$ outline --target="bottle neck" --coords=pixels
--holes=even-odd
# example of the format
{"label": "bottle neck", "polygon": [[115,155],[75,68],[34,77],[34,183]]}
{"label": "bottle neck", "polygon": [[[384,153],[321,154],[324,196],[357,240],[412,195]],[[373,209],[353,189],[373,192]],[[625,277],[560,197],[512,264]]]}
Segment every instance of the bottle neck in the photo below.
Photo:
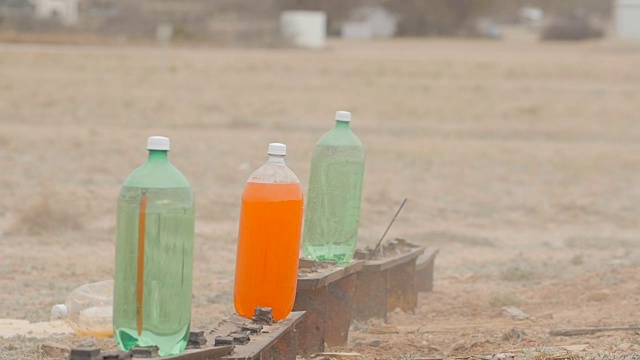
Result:
{"label": "bottle neck", "polygon": [[158,163],[163,162],[168,162],[168,151],[162,150],[149,150],[149,153],[148,162]]}
{"label": "bottle neck", "polygon": [[350,122],[346,121],[344,121],[336,120],[336,129],[349,129],[350,127]]}
{"label": "bottle neck", "polygon": [[269,157],[268,162],[277,164],[281,165],[285,165],[284,156],[282,155],[277,155],[269,154]]}

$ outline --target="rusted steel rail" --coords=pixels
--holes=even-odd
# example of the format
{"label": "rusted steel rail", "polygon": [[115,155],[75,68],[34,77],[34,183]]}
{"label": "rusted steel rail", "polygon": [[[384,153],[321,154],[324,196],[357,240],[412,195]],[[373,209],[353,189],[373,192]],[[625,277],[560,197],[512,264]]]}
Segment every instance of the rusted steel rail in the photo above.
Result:
{"label": "rusted steel rail", "polygon": [[373,260],[366,260],[362,270],[358,273],[355,298],[353,304],[352,320],[365,321],[371,318],[380,318],[387,322],[387,314],[398,308],[406,312],[413,312],[417,305],[416,276],[416,259],[425,252],[425,248],[414,246],[396,255]]}
{"label": "rusted steel rail", "polygon": [[147,358],[153,359],[180,360],[216,360],[221,359],[230,354],[234,347],[232,344],[227,346],[211,347],[204,349],[185,350],[182,354],[175,356],[159,358],[160,357],[152,357],[142,354],[134,355],[134,352],[130,351],[126,352],[101,352],[101,349],[97,348],[80,348],[72,349],[68,360],[121,360]]}
{"label": "rusted steel rail", "polygon": [[72,349],[69,360],[109,360],[146,358],[150,359],[193,360],[259,360],[272,360],[278,359],[295,360],[297,355],[308,355],[325,351],[325,346],[338,346],[346,344],[351,320],[364,321],[376,317],[387,321],[388,313],[398,308],[406,312],[412,312],[417,308],[417,291],[432,291],[435,258],[439,251],[435,248],[425,249],[397,238],[395,245],[395,254],[372,260],[352,260],[347,266],[339,266],[335,263],[317,262],[301,258],[294,311],[285,319],[270,325],[260,323],[269,315],[259,308],[254,321],[235,314],[220,322],[216,328],[207,333],[201,331],[191,333],[189,344],[191,348],[179,355],[161,358],[150,349],[136,349],[136,351],[103,353],[97,348]]}
{"label": "rusted steel rail", "polygon": [[435,259],[440,249],[434,248],[427,248],[423,254],[417,258],[416,263],[416,290],[419,292],[429,292],[433,290],[434,282],[434,273]]}
{"label": "rusted steel rail", "polygon": [[[156,360],[237,360],[241,359],[252,360],[256,359],[265,360],[283,359],[288,360],[295,360],[298,351],[297,346],[297,333],[295,326],[304,317],[304,312],[296,311],[283,320],[269,325],[261,325],[235,314],[222,321],[215,329],[208,332],[191,333],[190,344],[200,347],[199,349],[188,349],[179,355],[167,357],[158,357],[153,348],[137,348],[127,352],[112,352],[102,353],[99,348],[84,348],[72,349],[69,360],[102,360],[137,359],[144,358]],[[223,343],[223,345],[213,346],[217,343]]]}
{"label": "rusted steel rail", "polygon": [[308,355],[324,351],[325,345],[332,346],[345,345],[347,342],[351,316],[352,304],[356,286],[356,274],[365,265],[363,260],[353,260],[345,266],[339,266],[335,264],[328,264],[305,259],[301,261],[301,266],[297,286],[297,290],[294,310],[303,310],[307,313],[298,327],[299,333],[299,355]]}
{"label": "rusted steel rail", "polygon": [[[294,311],[286,318],[271,325],[263,325],[259,333],[255,333],[249,334],[250,341],[243,345],[236,344],[233,352],[223,359],[238,360],[242,359],[251,360],[258,359],[267,360],[276,359],[295,360],[298,350],[297,346],[298,340],[298,332],[296,329],[297,324],[302,320],[305,315],[304,311]],[[235,314],[220,323],[218,327],[206,336],[210,339],[214,339],[219,336],[224,336],[241,331],[252,331],[246,329],[251,327],[254,323],[250,320]]]}

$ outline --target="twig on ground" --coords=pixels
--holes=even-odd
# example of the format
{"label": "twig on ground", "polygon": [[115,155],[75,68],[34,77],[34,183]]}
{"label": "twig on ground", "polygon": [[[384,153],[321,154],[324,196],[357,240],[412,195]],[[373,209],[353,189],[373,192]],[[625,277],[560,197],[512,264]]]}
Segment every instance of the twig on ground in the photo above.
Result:
{"label": "twig on ground", "polygon": [[624,327],[594,327],[576,328],[553,329],[548,333],[553,336],[574,336],[594,334],[594,333],[610,331],[640,331],[640,326],[628,326]]}

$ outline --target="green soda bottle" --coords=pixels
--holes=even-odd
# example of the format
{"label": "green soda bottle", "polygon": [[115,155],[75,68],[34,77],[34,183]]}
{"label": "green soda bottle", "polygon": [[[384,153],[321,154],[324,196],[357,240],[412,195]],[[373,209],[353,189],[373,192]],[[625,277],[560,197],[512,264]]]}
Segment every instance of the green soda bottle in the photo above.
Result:
{"label": "green soda bottle", "polygon": [[359,223],[365,157],[362,143],[350,129],[351,113],[339,110],[336,114],[336,127],[320,138],[316,145],[312,156],[311,167],[304,221],[303,240],[302,245],[305,256],[317,260],[334,260],[341,264],[348,263],[351,259],[355,250]]}
{"label": "green soda bottle", "polygon": [[187,346],[191,317],[194,225],[194,199],[188,180],[169,162],[167,154],[171,146],[167,137],[153,136],[148,139],[149,156],[147,161],[130,175],[125,182],[118,198],[117,223],[116,262],[114,283],[113,322],[115,338],[119,348],[125,351],[135,346],[158,346],[160,356],[180,354]]}

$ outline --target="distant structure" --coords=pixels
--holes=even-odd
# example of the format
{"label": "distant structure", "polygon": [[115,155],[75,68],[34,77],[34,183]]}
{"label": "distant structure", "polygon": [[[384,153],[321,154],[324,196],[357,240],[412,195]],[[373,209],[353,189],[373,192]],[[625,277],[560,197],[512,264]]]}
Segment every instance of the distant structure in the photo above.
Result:
{"label": "distant structure", "polygon": [[356,9],[350,13],[350,20],[342,24],[341,29],[341,34],[342,38],[357,39],[389,38],[394,36],[397,30],[397,20],[395,16],[382,6],[365,6]]}
{"label": "distant structure", "polygon": [[618,0],[616,4],[616,28],[618,36],[624,38],[640,40],[640,0]]}
{"label": "distant structure", "polygon": [[30,0],[34,7],[36,18],[42,18],[59,19],[62,24],[69,25],[73,25],[77,24],[79,16],[79,4],[80,0]]}
{"label": "distant structure", "polygon": [[542,28],[544,24],[542,20],[545,20],[545,15],[543,10],[539,8],[535,7],[523,7],[519,9],[518,14],[521,23],[531,29],[538,29]]}
{"label": "distant structure", "polygon": [[28,1],[20,1],[12,0],[14,1],[4,0],[0,0],[0,16],[2,20],[6,20],[14,17],[18,17],[33,16],[33,5]]}
{"label": "distant structure", "polygon": [[284,37],[295,45],[302,47],[317,49],[325,48],[327,28],[327,16],[325,12],[319,11],[302,11],[294,10],[282,12],[280,20],[281,30]]}

